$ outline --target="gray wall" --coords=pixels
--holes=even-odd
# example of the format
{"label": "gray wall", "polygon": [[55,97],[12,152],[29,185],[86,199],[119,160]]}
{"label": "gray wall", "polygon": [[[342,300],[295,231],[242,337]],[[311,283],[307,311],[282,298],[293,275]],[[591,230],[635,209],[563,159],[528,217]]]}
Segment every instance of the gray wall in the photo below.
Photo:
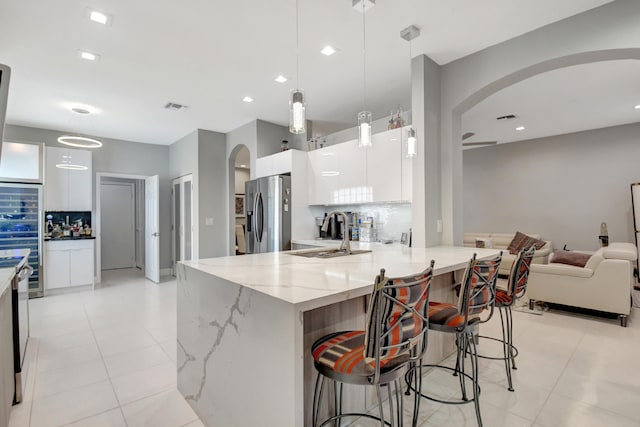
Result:
{"label": "gray wall", "polygon": [[610,241],[634,242],[630,189],[631,183],[640,181],[640,123],[469,150],[463,152],[464,188],[464,232],[514,232],[518,230],[536,233],[553,242],[554,248],[562,248],[566,243],[570,249],[595,250],[600,246],[598,238],[601,222],[607,222]]}
{"label": "gray wall", "polygon": [[[199,170],[198,174],[199,186],[199,209],[198,213],[199,231],[200,258],[218,257],[227,255],[227,242],[225,238],[228,228],[227,206],[224,202],[227,194],[226,143],[226,136],[221,133],[203,130],[199,130],[199,147],[198,154]],[[213,218],[213,225],[205,225],[206,217]]]}
{"label": "gray wall", "polygon": [[172,180],[188,174],[194,174],[194,177],[198,172],[198,130],[195,130],[174,143],[169,147],[170,153],[170,164],[169,166],[170,176]]}
{"label": "gray wall", "polygon": [[290,146],[292,146],[295,135],[290,134],[288,128],[283,126],[260,120],[257,120],[257,158],[264,157],[281,151],[281,144],[284,139],[290,142]]}
{"label": "gray wall", "polygon": [[443,240],[445,244],[462,242],[463,214],[462,152],[460,137],[462,133],[460,115],[495,92],[532,76],[554,69],[593,61],[632,58],[640,59],[640,0],[617,0],[603,6],[549,25],[452,62],[442,66],[442,194],[444,229]]}
{"label": "gray wall", "polygon": [[[104,146],[92,152],[94,179],[92,184],[94,205],[93,209],[95,213],[95,173],[99,172],[148,176],[159,175],[159,201],[160,235],[168,238],[160,238],[160,268],[171,268],[171,262],[171,209],[170,183],[169,168],[169,146],[147,144],[104,138],[99,138],[104,142]],[[5,140],[43,142],[48,146],[65,147],[56,140],[64,132],[51,130],[11,125],[7,125],[5,131]]]}

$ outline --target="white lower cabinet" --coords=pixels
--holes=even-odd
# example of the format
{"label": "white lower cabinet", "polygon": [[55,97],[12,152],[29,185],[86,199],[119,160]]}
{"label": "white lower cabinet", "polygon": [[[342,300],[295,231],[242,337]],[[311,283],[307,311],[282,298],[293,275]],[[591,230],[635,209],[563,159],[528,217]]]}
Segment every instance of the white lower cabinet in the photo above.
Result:
{"label": "white lower cabinet", "polygon": [[45,242],[45,255],[44,285],[45,291],[60,288],[94,284],[94,240],[89,239],[85,240],[73,240],[51,241]]}

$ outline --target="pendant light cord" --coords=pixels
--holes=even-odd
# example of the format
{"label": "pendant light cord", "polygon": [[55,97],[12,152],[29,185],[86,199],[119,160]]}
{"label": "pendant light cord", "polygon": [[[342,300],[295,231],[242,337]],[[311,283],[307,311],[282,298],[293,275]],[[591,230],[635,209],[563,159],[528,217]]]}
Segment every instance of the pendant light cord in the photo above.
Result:
{"label": "pendant light cord", "polygon": [[299,0],[296,0],[296,86],[299,90],[300,85],[299,84]]}
{"label": "pendant light cord", "polygon": [[366,38],[365,9],[365,0],[361,0],[362,4],[363,11],[362,9],[363,19],[363,111],[366,111]]}

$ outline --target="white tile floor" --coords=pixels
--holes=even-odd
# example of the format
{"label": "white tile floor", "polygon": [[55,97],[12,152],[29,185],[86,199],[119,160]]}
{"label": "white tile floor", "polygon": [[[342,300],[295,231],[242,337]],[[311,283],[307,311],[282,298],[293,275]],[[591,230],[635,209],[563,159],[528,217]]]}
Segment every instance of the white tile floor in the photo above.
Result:
{"label": "white tile floor", "polygon": [[[157,284],[146,281],[137,269],[103,273],[103,287],[97,290],[64,294],[31,301],[31,339],[27,356],[25,401],[13,409],[10,427],[50,427],[64,425],[95,427],[112,426],[195,427],[203,425],[176,389],[176,288],[174,279]],[[507,392],[504,365],[499,361],[481,360],[481,405],[484,425],[489,427],[624,426],[640,426],[640,372],[637,366],[640,354],[640,313],[637,309],[630,319],[628,328],[621,328],[615,320],[571,314],[552,310],[540,316],[514,311],[515,341],[521,353],[517,360],[518,370],[514,372],[515,393]],[[438,404],[423,400],[420,419],[422,426],[477,426],[472,405],[455,406]],[[433,371],[425,375],[424,387],[446,397],[457,392],[458,380],[444,372]],[[498,336],[500,317],[496,317],[483,328],[483,334]],[[481,353],[494,353],[499,348],[482,340]],[[370,420],[355,420],[353,426],[380,425]],[[405,415],[409,417],[411,406],[408,399],[405,404]]]}

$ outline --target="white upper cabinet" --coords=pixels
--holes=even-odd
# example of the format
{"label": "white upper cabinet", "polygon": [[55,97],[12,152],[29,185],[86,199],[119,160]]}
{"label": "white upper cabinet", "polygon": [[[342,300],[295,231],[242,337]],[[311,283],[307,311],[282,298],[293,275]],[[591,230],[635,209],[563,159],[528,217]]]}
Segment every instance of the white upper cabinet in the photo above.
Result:
{"label": "white upper cabinet", "polygon": [[388,202],[411,202],[411,159],[406,157],[406,138],[407,128],[389,130],[372,136],[372,147],[366,149],[358,147],[357,139],[309,152],[309,205],[335,205]]}
{"label": "white upper cabinet", "polygon": [[[51,147],[45,147],[45,210],[52,211],[92,211],[92,155],[91,151]],[[76,165],[77,169],[71,169],[58,167],[67,164]]]}
{"label": "white upper cabinet", "polygon": [[43,183],[43,143],[21,143],[4,141],[2,144],[2,155],[0,158],[0,178],[5,182]]}

